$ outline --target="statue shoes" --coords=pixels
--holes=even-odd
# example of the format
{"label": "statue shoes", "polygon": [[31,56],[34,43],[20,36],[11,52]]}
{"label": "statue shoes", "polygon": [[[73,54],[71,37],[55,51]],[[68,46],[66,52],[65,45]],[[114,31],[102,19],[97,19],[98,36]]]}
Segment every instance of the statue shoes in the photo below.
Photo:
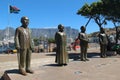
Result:
{"label": "statue shoes", "polygon": [[87,61],[89,61],[89,59],[84,59]]}
{"label": "statue shoes", "polygon": [[21,74],[25,76],[27,75],[26,71],[22,70],[24,69],[19,69],[20,73]]}
{"label": "statue shoes", "polygon": [[87,61],[85,59],[81,59],[81,61]]}
{"label": "statue shoes", "polygon": [[25,71],[28,73],[34,74],[33,73],[35,72],[33,70],[29,69]]}

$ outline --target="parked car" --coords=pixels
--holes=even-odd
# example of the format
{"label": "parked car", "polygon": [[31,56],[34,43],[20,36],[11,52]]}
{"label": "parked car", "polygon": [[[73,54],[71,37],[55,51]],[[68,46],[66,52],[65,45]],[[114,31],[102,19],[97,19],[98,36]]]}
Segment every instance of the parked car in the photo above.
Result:
{"label": "parked car", "polygon": [[2,51],[7,54],[12,54],[17,53],[17,49],[13,48],[8,47],[10,48],[6,48],[6,50]]}

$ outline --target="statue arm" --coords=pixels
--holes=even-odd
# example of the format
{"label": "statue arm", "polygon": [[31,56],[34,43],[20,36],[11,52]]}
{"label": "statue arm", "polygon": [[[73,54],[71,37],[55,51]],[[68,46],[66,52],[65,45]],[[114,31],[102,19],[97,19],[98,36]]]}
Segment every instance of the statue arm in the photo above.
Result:
{"label": "statue arm", "polygon": [[59,34],[60,33],[56,32],[55,37],[55,41],[56,45],[59,45],[61,43],[60,40]]}
{"label": "statue arm", "polygon": [[58,37],[57,39],[57,33],[56,31],[55,37],[55,41],[57,44],[58,39],[57,41]]}
{"label": "statue arm", "polygon": [[99,40],[100,44],[103,44],[102,36],[99,34]]}
{"label": "statue arm", "polygon": [[33,51],[34,49],[34,42],[31,35],[32,33],[30,29],[29,28],[29,32],[30,40],[30,46]]}
{"label": "statue arm", "polygon": [[14,37],[15,44],[15,48],[18,49],[20,48],[19,39],[19,29],[17,28],[15,32],[15,39]]}
{"label": "statue arm", "polygon": [[79,39],[83,41],[88,42],[89,41],[87,35],[85,33],[86,38],[84,38],[84,36],[80,34],[79,35]]}

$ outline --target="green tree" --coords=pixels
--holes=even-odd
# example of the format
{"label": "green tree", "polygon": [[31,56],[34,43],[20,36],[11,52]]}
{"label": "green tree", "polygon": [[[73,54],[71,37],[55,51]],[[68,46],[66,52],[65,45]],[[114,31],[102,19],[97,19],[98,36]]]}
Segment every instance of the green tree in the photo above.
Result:
{"label": "green tree", "polygon": [[113,22],[116,27],[116,24],[120,22],[120,0],[102,0],[104,7],[104,15],[106,16],[107,20],[109,20]]}
{"label": "green tree", "polygon": [[97,26],[102,27],[103,24],[107,24],[106,20],[107,21],[112,21],[114,25],[116,28],[116,37],[118,32],[118,27],[120,23],[120,0],[101,0],[97,2],[94,2],[90,5],[87,4],[83,5],[83,7],[82,8],[78,10],[77,14],[82,16],[86,16],[85,17],[94,19],[94,21],[99,25]]}
{"label": "green tree", "polygon": [[94,2],[90,5],[87,4],[83,5],[83,7],[78,10],[77,14],[82,16],[86,16],[85,17],[90,19],[88,20],[93,19],[94,19],[95,23],[101,28],[103,24],[106,25],[107,24],[106,19],[103,14],[104,14],[103,2],[101,1],[97,1],[99,2]]}
{"label": "green tree", "polygon": [[52,38],[48,38],[48,43],[55,43],[55,39]]}
{"label": "green tree", "polygon": [[39,39],[38,38],[34,38],[33,41],[34,41],[34,45],[37,46],[39,45]]}
{"label": "green tree", "polygon": [[[100,0],[103,2],[104,6],[104,10],[105,14],[103,15],[105,15],[107,20],[112,21],[116,29],[116,36],[117,38],[118,31],[118,27],[120,23],[120,0]],[[116,41],[117,43],[117,39],[116,37]]]}

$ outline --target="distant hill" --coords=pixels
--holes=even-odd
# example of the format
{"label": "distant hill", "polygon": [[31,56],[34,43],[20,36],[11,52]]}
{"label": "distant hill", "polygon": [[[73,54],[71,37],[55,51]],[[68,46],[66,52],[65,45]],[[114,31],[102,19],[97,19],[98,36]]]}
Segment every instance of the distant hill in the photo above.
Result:
{"label": "distant hill", "polygon": [[[5,37],[9,37],[14,36],[15,32],[14,28],[10,27],[3,30],[0,30],[0,40],[4,39]],[[8,35],[8,33],[9,33],[9,34]]]}
{"label": "distant hill", "polygon": [[[43,36],[49,38],[54,38],[54,36],[57,30],[58,32],[58,29],[56,28],[31,28],[32,33],[32,37],[34,38],[38,38],[42,36],[43,38]],[[74,39],[78,36],[79,30],[72,28],[68,26],[69,27],[65,27],[65,33],[67,34],[67,38],[70,38]],[[0,34],[0,40],[5,39],[3,38],[10,36],[8,37],[14,36],[15,33],[15,29],[11,27],[9,29],[9,34],[7,34],[8,32],[8,28],[1,30],[0,31],[1,36]],[[115,28],[105,28],[105,30],[108,35],[112,33],[116,34]],[[99,33],[99,31],[96,31],[98,32],[94,32],[89,34],[88,33],[89,37],[93,37],[94,35],[94,37],[98,35]],[[120,27],[117,28],[120,29]]]}
{"label": "distant hill", "polygon": [[[30,29],[32,30],[32,35],[35,39],[36,36],[37,38],[41,36],[44,36],[50,38],[54,38],[55,34],[58,30],[57,28],[46,28],[48,29],[41,28],[37,29],[39,28],[34,28]],[[65,33],[66,33],[68,38],[73,38],[73,39],[77,37],[79,32],[79,31],[70,27],[65,27]]]}
{"label": "distant hill", "polygon": [[[33,38],[38,38],[40,37],[43,36],[48,38],[54,38],[54,35],[55,35],[56,31],[58,30],[57,28],[31,28],[31,31],[32,31],[32,36]],[[8,37],[8,36],[11,37],[14,36],[15,33],[15,29],[11,27],[10,28],[7,28],[3,30],[0,30],[0,33],[1,35],[0,35],[0,40],[4,39],[5,37]],[[65,32],[67,34],[67,38],[72,38],[75,39],[78,35],[79,32],[78,30],[70,27],[65,27]],[[9,32],[8,31],[9,31]],[[9,33],[9,34],[8,34]]]}
{"label": "distant hill", "polygon": [[[114,34],[116,34],[116,30],[115,27],[113,28],[105,28],[105,31],[107,35]],[[94,32],[90,34],[89,33],[89,37],[94,37],[98,36],[99,32],[99,31],[95,32]],[[120,27],[117,28],[120,30]]]}

